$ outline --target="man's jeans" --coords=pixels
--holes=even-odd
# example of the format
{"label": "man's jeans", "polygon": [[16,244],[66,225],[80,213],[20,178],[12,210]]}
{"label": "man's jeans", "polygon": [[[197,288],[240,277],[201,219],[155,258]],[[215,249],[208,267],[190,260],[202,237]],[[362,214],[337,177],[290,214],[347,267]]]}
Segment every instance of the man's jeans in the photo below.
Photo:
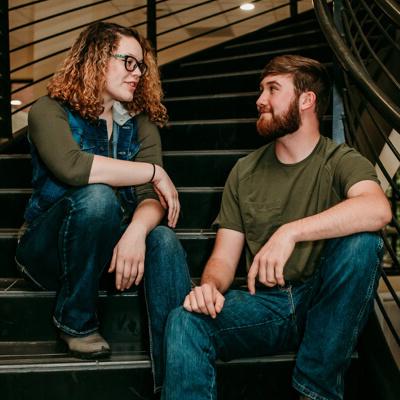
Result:
{"label": "man's jeans", "polygon": [[309,280],[301,284],[287,283],[285,287],[264,288],[251,295],[245,290],[231,290],[226,293],[224,307],[216,319],[203,315],[187,312],[181,307],[172,311],[167,322],[165,341],[166,373],[162,396],[163,400],[183,399],[187,400],[216,399],[215,359],[229,360],[234,358],[269,355],[298,349],[296,363],[293,375],[293,385],[296,390],[312,399],[325,400],[343,399],[344,374],[349,364],[358,336],[370,313],[379,276],[379,265],[383,248],[382,240],[374,233],[360,233],[343,238],[327,240],[318,270]]}
{"label": "man's jeans", "polygon": [[[109,266],[114,247],[120,238],[127,225],[122,222],[122,213],[120,203],[111,187],[101,184],[93,184],[77,189],[72,189],[48,210],[32,222],[21,239],[17,249],[16,260],[22,272],[44,290],[57,290],[57,296],[53,318],[56,325],[61,331],[74,336],[84,336],[97,330],[99,325],[96,313],[96,307],[100,278],[105,268]],[[163,360],[162,345],[165,324],[170,310],[182,304],[185,296],[190,291],[190,280],[184,251],[175,234],[166,227],[158,226],[148,236],[146,240],[145,273],[145,290],[149,317],[151,352],[156,389],[161,386]]]}

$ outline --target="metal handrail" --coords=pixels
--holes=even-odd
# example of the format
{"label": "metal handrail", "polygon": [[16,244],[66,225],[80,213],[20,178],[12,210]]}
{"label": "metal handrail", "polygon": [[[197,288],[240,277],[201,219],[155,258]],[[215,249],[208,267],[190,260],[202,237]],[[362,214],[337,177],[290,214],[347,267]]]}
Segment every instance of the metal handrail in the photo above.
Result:
{"label": "metal handrail", "polygon": [[[381,12],[383,0],[378,0],[379,6],[369,7],[366,1],[362,0],[355,2],[348,0],[338,1],[344,6],[336,9],[337,28],[330,15],[326,0],[313,0],[316,14],[323,33],[343,68],[343,105],[345,113],[344,124],[346,141],[357,148],[370,154],[390,186],[395,206],[400,199],[400,191],[398,183],[389,173],[380,159],[380,151],[372,141],[371,130],[375,132],[381,143],[386,144],[397,161],[400,161],[400,154],[388,136],[387,130],[393,128],[400,133],[400,107],[394,101],[374,80],[383,79],[393,91],[400,90],[400,84],[384,60],[390,55],[387,49],[393,49],[398,54],[400,48],[389,35],[392,27],[389,23],[387,32],[381,23],[383,19],[387,21],[386,13]],[[388,278],[388,274],[399,275],[400,265],[397,245],[400,235],[400,225],[394,212],[390,226],[387,230],[382,230],[381,234],[389,259],[390,266],[381,266],[381,278],[396,306],[400,309],[400,299]],[[377,292],[376,295],[376,304],[395,342],[400,346],[400,336],[395,327],[392,319],[385,308]],[[377,112],[391,125],[386,127],[384,122],[375,119]],[[377,49],[385,48],[380,57]],[[374,12],[380,13],[376,18]],[[392,0],[386,0],[389,4]]]}
{"label": "metal handrail", "polygon": [[96,2],[90,3],[73,8],[54,14],[49,15],[45,17],[17,26],[10,29],[9,32],[13,32],[13,31],[28,27],[41,22],[46,21],[49,19],[68,14],[77,11],[90,7],[98,5],[106,2],[110,2],[112,0],[99,0]]}
{"label": "metal handrail", "polygon": [[19,5],[11,7],[7,10],[12,11],[23,8],[40,3],[45,2],[50,0],[36,0],[34,1],[33,1]]}
{"label": "metal handrail", "polygon": [[399,27],[400,27],[400,6],[396,1],[392,0],[375,0],[376,2],[384,13]]}
{"label": "metal handrail", "polygon": [[[75,30],[81,29],[87,26],[89,24],[81,24],[81,25],[70,28],[42,38],[36,40],[26,44],[20,46],[10,50],[10,53],[17,51],[22,49],[39,43],[60,36],[64,34],[69,33]],[[97,19],[90,22],[103,21],[120,16],[124,14],[136,11],[141,9],[146,8],[146,5],[142,5],[134,8],[113,14],[105,18]],[[159,0],[156,4],[162,3],[168,0]],[[10,71],[15,73],[15,70]],[[65,52],[68,48],[64,49]]]}
{"label": "metal handrail", "polygon": [[344,70],[351,74],[355,82],[365,96],[396,130],[400,132],[400,107],[394,103],[392,99],[383,92],[380,87],[371,80],[365,69],[354,56],[349,49],[340,35],[337,31],[330,15],[326,0],[313,0],[315,11],[322,30],[327,40]]}
{"label": "metal handrail", "polygon": [[[366,35],[364,35],[362,31],[361,24],[358,22],[353,9],[349,1],[350,0],[344,0],[347,5],[347,9],[351,15],[353,24],[354,24],[363,44],[376,63],[381,67],[382,71],[384,71],[387,76],[396,87],[400,90],[400,84],[380,59],[368,41]],[[342,13],[344,21],[349,21],[345,13]]]}
{"label": "metal handrail", "polygon": [[370,8],[365,1],[366,0],[359,0],[362,4],[364,8],[367,12],[368,13],[370,18],[374,21],[375,25],[378,26],[379,29],[382,34],[391,44],[396,50],[400,51],[400,45],[395,41],[393,39],[387,32],[384,28],[380,22],[372,12]]}

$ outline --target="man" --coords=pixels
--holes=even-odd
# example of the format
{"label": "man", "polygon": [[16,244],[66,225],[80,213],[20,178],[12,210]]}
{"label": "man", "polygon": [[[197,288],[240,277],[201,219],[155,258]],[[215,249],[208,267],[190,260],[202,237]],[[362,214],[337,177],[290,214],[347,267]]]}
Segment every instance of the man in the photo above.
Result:
{"label": "man", "polygon": [[[218,229],[215,246],[203,273],[200,286],[194,287],[186,297],[183,306],[170,313],[165,338],[166,374],[162,398],[166,400],[216,399],[215,360],[265,355],[294,350],[298,350],[292,384],[303,398],[335,400],[343,398],[343,378],[359,334],[371,309],[379,274],[379,265],[383,247],[381,239],[374,233],[390,221],[391,212],[389,204],[379,185],[373,166],[356,151],[344,145],[338,145],[319,134],[319,122],[329,103],[329,81],[324,67],[315,60],[290,55],[278,57],[269,62],[263,71],[257,107],[259,112],[257,127],[260,134],[274,141],[238,161],[226,182],[220,212],[215,222]],[[243,247],[246,251],[248,273],[247,290],[230,290]]]}

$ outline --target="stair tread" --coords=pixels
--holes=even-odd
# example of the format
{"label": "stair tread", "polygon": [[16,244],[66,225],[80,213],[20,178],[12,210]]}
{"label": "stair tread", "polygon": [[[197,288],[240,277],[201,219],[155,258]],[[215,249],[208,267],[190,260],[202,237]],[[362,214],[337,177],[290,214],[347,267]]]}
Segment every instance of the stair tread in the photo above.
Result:
{"label": "stair tread", "polygon": [[198,60],[187,62],[182,63],[180,67],[187,67],[193,65],[207,64],[234,60],[250,58],[262,56],[263,57],[274,54],[288,54],[288,53],[300,50],[321,48],[328,47],[328,44],[325,42],[321,42],[319,43],[313,44],[305,46],[301,46],[287,47],[277,50],[265,51],[261,52],[247,53],[243,55],[238,55],[222,57],[214,58],[203,60]]}
{"label": "stair tread", "polygon": [[[6,372],[29,372],[33,370],[37,372],[72,369],[76,370],[101,369],[150,368],[150,359],[147,351],[135,351],[129,350],[129,344],[125,343],[111,343],[112,353],[110,358],[102,360],[82,360],[69,355],[64,344],[59,341],[47,341],[27,342],[21,341],[19,342],[0,342],[0,374]],[[264,363],[291,362],[295,360],[295,352],[286,352],[280,354],[264,356],[235,359],[228,361],[217,361],[217,364],[224,365],[240,365],[258,363]]]}

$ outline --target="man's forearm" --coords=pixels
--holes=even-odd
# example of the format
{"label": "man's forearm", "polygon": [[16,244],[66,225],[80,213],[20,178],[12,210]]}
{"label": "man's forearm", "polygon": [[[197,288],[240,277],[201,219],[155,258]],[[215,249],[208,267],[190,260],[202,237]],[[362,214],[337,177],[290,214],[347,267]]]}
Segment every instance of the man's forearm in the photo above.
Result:
{"label": "man's forearm", "polygon": [[370,195],[351,198],[347,199],[331,208],[315,215],[291,222],[281,227],[292,234],[295,242],[318,240],[344,236],[359,232],[371,232],[379,230],[389,222],[391,218],[391,214],[390,207],[387,200],[378,195]]}
{"label": "man's forearm", "polygon": [[214,285],[219,292],[224,293],[228,290],[232,283],[234,278],[234,271],[231,266],[229,266],[221,259],[211,257],[208,261],[204,270],[201,280],[201,284],[206,284]]}

